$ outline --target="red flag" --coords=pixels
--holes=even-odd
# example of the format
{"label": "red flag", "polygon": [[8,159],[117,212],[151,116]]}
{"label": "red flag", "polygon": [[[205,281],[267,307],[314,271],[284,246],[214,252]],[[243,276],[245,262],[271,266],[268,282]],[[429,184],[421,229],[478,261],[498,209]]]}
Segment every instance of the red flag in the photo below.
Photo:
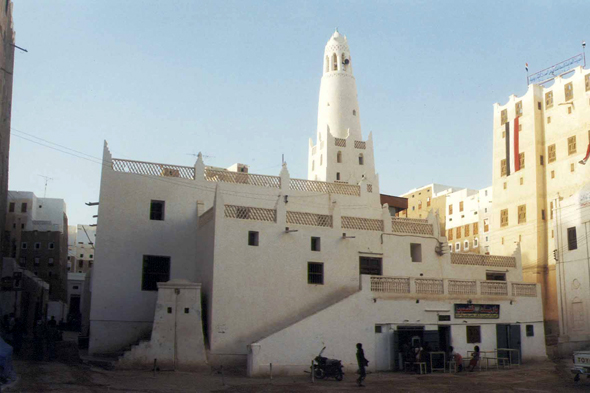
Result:
{"label": "red flag", "polygon": [[586,155],[583,160],[579,161],[580,164],[585,165],[588,160],[590,157],[590,142],[587,149]]}

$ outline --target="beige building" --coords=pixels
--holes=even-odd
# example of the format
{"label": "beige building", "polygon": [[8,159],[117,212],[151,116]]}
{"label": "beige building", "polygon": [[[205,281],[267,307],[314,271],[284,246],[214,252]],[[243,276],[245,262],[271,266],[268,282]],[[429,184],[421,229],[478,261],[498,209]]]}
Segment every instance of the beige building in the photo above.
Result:
{"label": "beige building", "polygon": [[557,249],[554,221],[561,208],[562,200],[576,193],[590,177],[590,165],[583,165],[589,144],[590,131],[590,71],[577,67],[568,78],[558,76],[546,87],[539,85],[529,85],[528,91],[521,97],[511,95],[505,105],[494,104],[493,151],[493,204],[491,250],[493,254],[508,255],[516,243],[521,245],[524,280],[542,284],[546,332],[549,337],[548,343],[555,343],[559,331],[558,296],[556,292],[556,263],[552,252]]}
{"label": "beige building", "polygon": [[400,217],[423,219],[427,217],[428,213],[432,211],[438,213],[440,229],[445,233],[446,217],[446,203],[447,195],[461,189],[457,187],[446,186],[439,184],[430,184],[425,186],[411,190],[400,196],[408,200],[407,210],[399,212]]}

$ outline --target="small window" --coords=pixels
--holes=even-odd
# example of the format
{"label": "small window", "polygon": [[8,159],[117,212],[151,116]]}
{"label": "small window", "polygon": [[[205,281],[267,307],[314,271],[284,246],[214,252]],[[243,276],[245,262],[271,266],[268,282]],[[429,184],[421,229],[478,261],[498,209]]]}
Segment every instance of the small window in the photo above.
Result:
{"label": "small window", "polygon": [[545,93],[545,106],[547,110],[553,106],[553,93],[552,91]]}
{"label": "small window", "polygon": [[48,264],[49,266],[53,266],[54,264],[54,258],[49,258],[48,260]]}
{"label": "small window", "polygon": [[53,249],[55,248],[54,242],[49,242],[48,245],[48,249],[52,250]]}
{"label": "small window", "polygon": [[526,325],[526,336],[529,337],[534,337],[534,325]]}
{"label": "small window", "polygon": [[84,264],[84,262],[85,261],[82,260],[78,261],[78,266],[79,268],[83,268]]}
{"label": "small window", "polygon": [[449,213],[449,214],[453,214],[453,206],[454,205],[450,204],[448,209]]}
{"label": "small window", "polygon": [[568,155],[570,155],[575,154],[577,149],[576,142],[576,136],[573,136],[568,138]]}
{"label": "small window", "polygon": [[382,276],[382,258],[364,257],[359,257],[359,275],[369,275]]}
{"label": "small window", "polygon": [[577,238],[576,227],[572,227],[567,229],[568,249],[569,250],[576,250],[577,248]]}
{"label": "small window", "polygon": [[480,326],[466,326],[466,330],[467,342],[468,344],[475,343],[481,343],[481,333]]}
{"label": "small window", "polygon": [[486,272],[486,280],[489,281],[506,281],[506,273],[502,272]]}
{"label": "small window", "polygon": [[542,155],[540,155],[540,165],[544,165],[544,156]]}
{"label": "small window", "polygon": [[459,210],[461,213],[464,209],[464,206],[463,201],[460,201],[459,204]]}
{"label": "small window", "polygon": [[336,175],[336,180],[339,181],[340,179],[340,172],[337,172]]}
{"label": "small window", "polygon": [[319,237],[311,237],[311,251],[321,251],[321,238]]}
{"label": "small window", "polygon": [[508,226],[508,209],[505,209],[501,210],[501,227],[502,227]]}
{"label": "small window", "polygon": [[474,238],[473,243],[473,247],[476,248],[478,247],[478,238]]}
{"label": "small window", "polygon": [[165,208],[165,201],[152,200],[150,206],[150,220],[164,220]]}
{"label": "small window", "polygon": [[48,273],[48,277],[52,277],[52,273],[50,270]]}
{"label": "small window", "polygon": [[339,151],[337,153],[337,163],[342,163],[342,153],[343,152]]}
{"label": "small window", "polygon": [[461,233],[461,228],[463,227],[459,226],[456,229],[456,238],[458,239],[462,236]]}
{"label": "small window", "polygon": [[82,258],[84,257],[84,254],[80,254],[79,257]]}
{"label": "small window", "polygon": [[[476,222],[474,223],[473,224],[473,235],[478,235],[478,223]],[[487,213],[487,209],[486,207],[486,211]]]}
{"label": "small window", "polygon": [[356,117],[356,110],[354,110],[352,112],[354,117],[355,115]]}
{"label": "small window", "polygon": [[564,86],[565,98],[566,101],[572,100],[574,96],[573,91],[573,86],[572,81]]}
{"label": "small window", "polygon": [[520,170],[524,169],[525,167],[525,153],[523,152],[521,153],[519,153],[519,162]]}
{"label": "small window", "polygon": [[469,249],[469,242],[470,241],[466,240],[464,242],[464,251],[470,250]]}
{"label": "small window", "polygon": [[34,249],[37,250],[41,248],[41,243],[39,242],[35,242],[34,245]]}
{"label": "small window", "polygon": [[362,153],[360,153],[358,158],[359,162],[359,165],[364,165],[364,157]]}
{"label": "small window", "polygon": [[89,254],[89,258],[93,258],[93,254]]}
{"label": "small window", "polygon": [[576,164],[572,163],[570,165],[570,171],[573,172],[575,171],[575,165]]}
{"label": "small window", "polygon": [[501,125],[503,125],[507,123],[508,121],[507,113],[507,109],[505,109],[501,111]]}
{"label": "small window", "polygon": [[459,252],[461,248],[461,245],[458,241],[455,245],[455,251],[458,252]]}
{"label": "small window", "polygon": [[523,185],[524,184],[524,180],[522,176],[520,179],[520,185]]}
{"label": "small window", "polygon": [[464,236],[466,237],[470,236],[470,224],[466,224],[464,227]]}
{"label": "small window", "polygon": [[248,234],[248,245],[251,246],[258,246],[259,244],[259,232],[257,231],[249,231]]}
{"label": "small window", "polygon": [[540,101],[538,103],[538,110],[541,110],[542,109],[542,105]]}
{"label": "small window", "polygon": [[410,244],[411,258],[412,262],[422,262],[421,244],[417,243],[412,243]]}
{"label": "small window", "polygon": [[568,114],[571,114],[572,112],[572,107],[570,107],[572,106],[568,107]]}
{"label": "small window", "polygon": [[507,164],[506,159],[502,159],[501,162],[501,176],[507,176]]}
{"label": "small window", "polygon": [[555,161],[556,159],[556,145],[554,144],[548,146],[548,163],[551,163]]}
{"label": "small window", "polygon": [[448,247],[451,253],[452,251],[453,253],[453,245],[454,244],[450,243],[449,242]]}
{"label": "small window", "polygon": [[13,202],[12,201],[9,205],[9,212],[14,212],[15,210],[15,203]]}
{"label": "small window", "polygon": [[431,205],[431,201],[429,196],[427,199],[427,207],[430,207]]}
{"label": "small window", "polygon": [[448,236],[448,240],[453,240],[453,230],[452,228],[447,231],[448,233],[447,238]]}
{"label": "small window", "polygon": [[541,213],[542,220],[545,220],[546,216],[545,218],[545,210],[543,209],[542,208]]}
{"label": "small window", "polygon": [[34,258],[34,264],[35,266],[39,266],[40,264],[40,258]]}
{"label": "small window", "polygon": [[522,101],[520,101],[515,104],[515,111],[516,117],[521,117],[523,114],[523,110]]}
{"label": "small window", "polygon": [[375,325],[375,333],[382,333],[382,326],[380,325]]}
{"label": "small window", "polygon": [[142,291],[157,291],[157,282],[167,282],[170,278],[170,257],[160,256],[144,255],[143,258],[142,285]]}
{"label": "small window", "polygon": [[315,169],[315,161],[312,160],[312,171],[316,170]]}
{"label": "small window", "polygon": [[21,213],[26,213],[27,211],[27,203],[22,203],[21,206]]}
{"label": "small window", "polygon": [[79,289],[79,286],[73,286],[74,291],[75,290]]}
{"label": "small window", "polygon": [[422,201],[418,201],[418,210],[421,210],[422,208]]}
{"label": "small window", "polygon": [[507,184],[505,181],[503,184],[503,189],[506,190],[507,188]]}
{"label": "small window", "polygon": [[308,284],[324,285],[324,274],[323,263],[313,262],[308,262]]}
{"label": "small window", "polygon": [[27,249],[27,244],[26,242],[22,242],[21,245],[21,249]]}
{"label": "small window", "polygon": [[551,201],[550,204],[550,219],[553,219],[553,201]]}
{"label": "small window", "polygon": [[526,205],[519,205],[518,208],[518,222],[519,224],[524,223],[526,223]]}

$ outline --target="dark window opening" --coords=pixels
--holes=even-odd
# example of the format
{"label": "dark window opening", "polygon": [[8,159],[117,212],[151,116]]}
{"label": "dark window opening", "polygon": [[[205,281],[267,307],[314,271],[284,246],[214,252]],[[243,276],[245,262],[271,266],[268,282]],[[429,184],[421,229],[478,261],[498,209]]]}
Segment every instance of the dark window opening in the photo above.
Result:
{"label": "dark window opening", "polygon": [[184,313],[187,314],[189,313],[189,308],[184,308]]}
{"label": "dark window opening", "polygon": [[151,202],[150,209],[150,220],[164,220],[165,206],[165,202],[163,201],[152,200]]}
{"label": "dark window opening", "polygon": [[526,325],[526,336],[529,337],[533,337],[534,335],[534,325]]}
{"label": "dark window opening", "polygon": [[160,256],[144,255],[143,260],[142,289],[145,291],[157,291],[157,282],[167,282],[170,278],[170,257]]}
{"label": "dark window opening", "polygon": [[360,274],[363,275],[378,275],[378,276],[382,275],[382,259],[380,258],[364,257],[360,257],[359,260]]}
{"label": "dark window opening", "polygon": [[314,251],[321,251],[321,239],[318,237],[311,237],[311,250]]}
{"label": "dark window opening", "polygon": [[340,178],[340,174],[338,171],[336,174],[336,180],[338,180],[339,182]]}
{"label": "dark window opening", "polygon": [[21,206],[21,211],[22,213],[26,213],[27,211],[27,203],[22,203]]}
{"label": "dark window opening", "polygon": [[380,325],[375,325],[375,333],[382,333],[382,326]]}
{"label": "dark window opening", "polygon": [[9,212],[14,212],[15,210],[15,203],[13,202],[12,201],[9,205]]}
{"label": "dark window opening", "polygon": [[486,272],[486,280],[491,281],[506,281],[506,273],[500,272]]}
{"label": "dark window opening", "polygon": [[466,326],[467,342],[468,343],[481,343],[481,333],[480,326]]}
{"label": "dark window opening", "polygon": [[249,231],[248,234],[248,245],[251,246],[258,246],[259,244],[259,232],[255,231]]}
{"label": "dark window opening", "polygon": [[567,229],[568,245],[568,250],[573,250],[577,249],[577,240],[576,227],[572,227]]}
{"label": "dark window opening", "polygon": [[323,263],[313,262],[308,262],[308,284],[315,284],[324,285],[324,274]]}
{"label": "dark window opening", "polygon": [[410,244],[411,250],[411,258],[412,262],[422,262],[421,244],[417,243],[412,243]]}

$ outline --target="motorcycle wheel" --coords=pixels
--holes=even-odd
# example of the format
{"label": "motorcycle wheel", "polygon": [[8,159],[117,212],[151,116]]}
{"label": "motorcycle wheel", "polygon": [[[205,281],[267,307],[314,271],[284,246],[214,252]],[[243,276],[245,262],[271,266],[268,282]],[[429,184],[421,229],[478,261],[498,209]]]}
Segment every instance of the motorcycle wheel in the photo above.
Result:
{"label": "motorcycle wheel", "polygon": [[325,371],[318,367],[317,366],[314,370],[314,374],[315,378],[320,379],[324,379],[325,377]]}
{"label": "motorcycle wheel", "polygon": [[335,377],[336,381],[342,381],[343,379],[343,374],[340,370],[336,375]]}

